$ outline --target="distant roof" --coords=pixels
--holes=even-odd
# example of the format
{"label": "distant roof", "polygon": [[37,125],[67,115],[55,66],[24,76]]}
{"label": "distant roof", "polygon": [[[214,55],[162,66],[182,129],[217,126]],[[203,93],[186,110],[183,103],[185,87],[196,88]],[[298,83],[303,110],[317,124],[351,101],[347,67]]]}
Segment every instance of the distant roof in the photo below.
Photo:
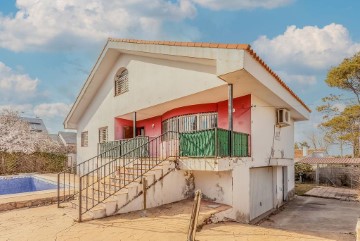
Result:
{"label": "distant roof", "polygon": [[66,143],[67,144],[76,144],[76,135],[78,135],[74,132],[64,132],[60,131],[58,134]]}
{"label": "distant roof", "polygon": [[300,160],[298,162],[302,163],[315,164],[360,164],[360,158],[321,158],[308,157]]}
{"label": "distant roof", "polygon": [[311,157],[315,157],[320,158],[318,157],[323,157],[327,156],[326,150],[324,149],[307,149],[307,157],[303,156],[304,152],[304,150],[302,149],[295,149],[294,152],[294,158],[302,158]]}
{"label": "distant roof", "polygon": [[61,140],[60,140],[58,135],[56,134],[49,134],[49,136],[53,141],[60,142],[61,144]]}
{"label": "distant roof", "polygon": [[42,119],[38,118],[25,117],[21,117],[21,119],[22,119],[29,123],[30,127],[32,131],[48,133],[48,132],[44,123]]}

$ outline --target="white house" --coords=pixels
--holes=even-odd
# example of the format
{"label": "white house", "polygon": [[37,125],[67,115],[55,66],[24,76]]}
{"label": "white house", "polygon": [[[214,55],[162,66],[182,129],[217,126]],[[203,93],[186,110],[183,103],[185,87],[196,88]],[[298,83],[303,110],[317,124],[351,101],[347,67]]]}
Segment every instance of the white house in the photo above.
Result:
{"label": "white house", "polygon": [[232,207],[221,216],[244,222],[248,222],[277,208],[294,195],[294,122],[307,120],[311,111],[304,103],[255,53],[248,44],[231,44],[149,41],[121,39],[109,39],[99,57],[64,123],[66,129],[77,129],[78,170],[80,174],[81,192],[78,204],[84,213],[91,212],[93,218],[136,210],[143,209],[143,195],[147,196],[146,207],[151,207],[188,198],[194,190],[201,189],[204,197]]}

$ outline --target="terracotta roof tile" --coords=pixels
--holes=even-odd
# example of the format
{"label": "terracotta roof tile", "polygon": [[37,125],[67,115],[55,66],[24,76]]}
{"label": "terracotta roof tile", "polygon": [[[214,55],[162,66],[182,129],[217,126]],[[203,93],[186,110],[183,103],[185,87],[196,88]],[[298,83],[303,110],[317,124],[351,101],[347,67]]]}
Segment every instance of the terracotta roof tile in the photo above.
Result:
{"label": "terracotta roof tile", "polygon": [[236,49],[238,45],[239,44],[228,44],[227,47],[229,49]]}
{"label": "terracotta roof tile", "polygon": [[153,44],[162,45],[175,46],[198,47],[208,48],[235,49],[240,49],[245,50],[257,61],[278,81],[280,85],[284,88],[296,99],[301,103],[304,108],[311,112],[310,108],[284,83],[277,74],[275,74],[265,62],[251,49],[250,45],[246,44],[235,44],[213,43],[185,42],[163,41],[154,41],[140,40],[124,39],[108,38],[108,41],[115,42],[135,43],[142,44]]}
{"label": "terracotta roof tile", "polygon": [[218,45],[218,48],[226,48],[227,46],[227,44],[221,43]]}

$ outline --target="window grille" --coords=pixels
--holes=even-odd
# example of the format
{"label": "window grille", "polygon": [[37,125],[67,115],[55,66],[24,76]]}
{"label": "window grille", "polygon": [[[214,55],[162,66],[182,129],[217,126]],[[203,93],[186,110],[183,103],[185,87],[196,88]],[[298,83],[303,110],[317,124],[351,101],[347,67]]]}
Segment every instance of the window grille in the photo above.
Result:
{"label": "window grille", "polygon": [[108,141],[108,128],[106,127],[102,127],[104,128],[99,128],[99,143],[103,143]]}
{"label": "window grille", "polygon": [[88,131],[84,131],[86,132],[82,132],[81,135],[81,146],[83,147],[87,147],[88,145]]}
{"label": "window grille", "polygon": [[124,68],[122,68],[116,73],[114,81],[115,96],[117,96],[126,92],[129,90],[128,85],[128,70]]}

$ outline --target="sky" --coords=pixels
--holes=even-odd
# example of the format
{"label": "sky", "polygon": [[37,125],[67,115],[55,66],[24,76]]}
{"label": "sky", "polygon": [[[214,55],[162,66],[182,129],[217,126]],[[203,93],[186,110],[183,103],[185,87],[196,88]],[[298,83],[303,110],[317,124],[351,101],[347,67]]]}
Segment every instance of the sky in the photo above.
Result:
{"label": "sky", "polygon": [[315,109],[321,102],[321,98],[333,93],[342,94],[346,102],[337,104],[341,110],[351,99],[349,94],[329,87],[324,82],[328,70],[360,50],[360,16],[358,12],[360,1],[356,0],[339,1],[327,0],[156,0],[0,0],[0,109],[13,108],[25,116],[37,116],[43,119],[49,131],[55,133],[63,129],[63,122],[104,45],[108,37],[162,40],[238,43],[248,43],[265,61],[304,101],[313,111],[309,121],[296,124],[295,141],[307,140],[310,133],[317,130],[322,117]]}

